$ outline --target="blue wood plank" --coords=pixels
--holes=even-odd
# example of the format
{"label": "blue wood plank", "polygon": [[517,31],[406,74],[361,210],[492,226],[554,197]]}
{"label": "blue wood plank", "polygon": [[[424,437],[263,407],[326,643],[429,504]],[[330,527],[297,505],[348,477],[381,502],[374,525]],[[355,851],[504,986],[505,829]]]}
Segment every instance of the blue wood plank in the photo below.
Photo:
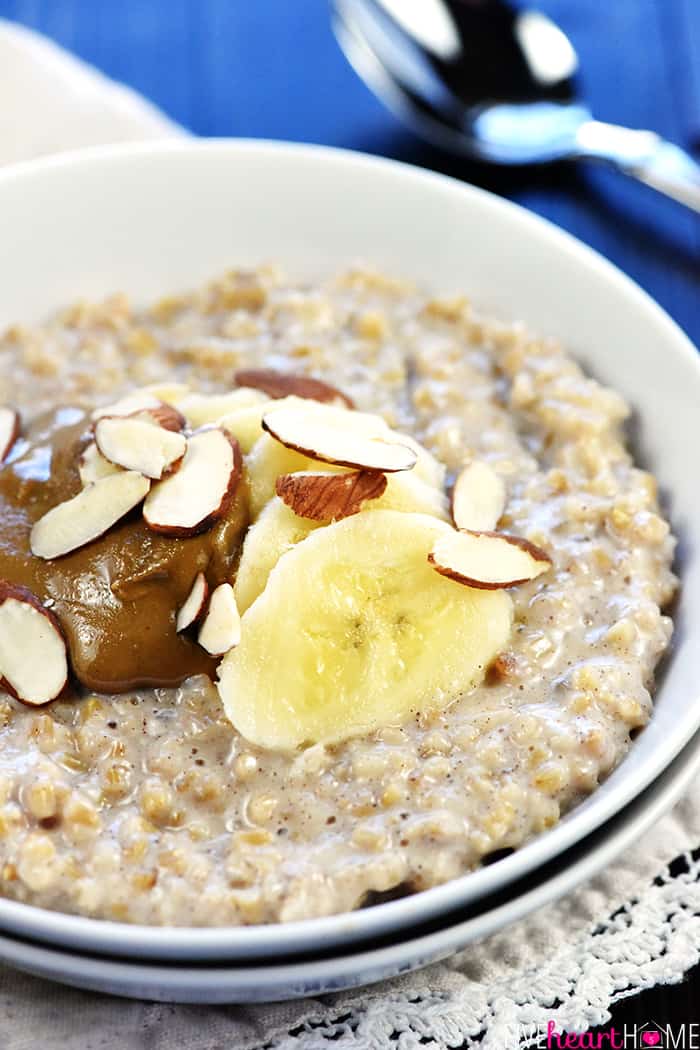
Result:
{"label": "blue wood plank", "polygon": [[664,53],[667,69],[667,76],[675,99],[681,137],[696,147],[700,147],[700,6],[696,0],[679,0],[679,2],[660,5],[658,9],[661,31],[664,38]]}
{"label": "blue wood plank", "polygon": [[[616,4],[574,4],[553,0],[546,6],[573,38],[581,57],[581,85],[598,118],[635,127],[649,127],[673,139],[682,139],[676,78],[668,75],[678,61],[678,53],[670,53],[668,36],[662,31],[662,11],[670,7],[681,8],[677,0],[616,0]],[[700,219],[617,174],[591,168],[581,168],[587,190],[578,207],[568,212],[567,202],[557,220],[605,254],[648,289],[697,340],[700,335],[700,320],[696,303],[699,274],[698,234]]]}

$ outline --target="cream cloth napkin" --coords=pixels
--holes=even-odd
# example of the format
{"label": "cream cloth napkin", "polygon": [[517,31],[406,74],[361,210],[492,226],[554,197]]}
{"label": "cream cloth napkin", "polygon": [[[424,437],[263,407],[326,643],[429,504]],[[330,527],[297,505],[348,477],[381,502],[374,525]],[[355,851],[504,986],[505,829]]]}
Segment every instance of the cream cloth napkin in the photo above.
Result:
{"label": "cream cloth napkin", "polygon": [[[4,1050],[354,1050],[434,1050],[479,1047],[483,1050],[512,1050],[527,1043],[527,1033],[554,1020],[558,1031],[581,1030],[608,1020],[610,1002],[657,983],[677,981],[700,957],[700,862],[689,852],[700,843],[700,783],[646,838],[645,842],[577,892],[442,964],[366,989],[294,1003],[245,1007],[176,1006],[130,1001],[70,989],[0,967],[0,1047]],[[187,133],[133,92],[114,83],[39,36],[0,20],[0,164],[85,145]],[[686,858],[669,873],[667,864],[682,854]]]}

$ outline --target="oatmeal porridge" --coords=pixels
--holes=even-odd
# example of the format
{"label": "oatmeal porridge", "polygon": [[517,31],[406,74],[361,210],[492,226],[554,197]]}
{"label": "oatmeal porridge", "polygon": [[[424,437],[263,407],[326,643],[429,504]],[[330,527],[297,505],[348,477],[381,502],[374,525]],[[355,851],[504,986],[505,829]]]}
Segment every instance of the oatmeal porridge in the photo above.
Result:
{"label": "oatmeal porridge", "polygon": [[[624,440],[628,407],[620,396],[589,378],[559,344],[480,316],[464,297],[432,297],[403,282],[358,267],[314,285],[292,282],[275,267],[231,272],[201,290],[139,309],[120,297],[72,307],[39,327],[11,327],[0,339],[4,364],[0,393],[4,416],[0,421],[0,668],[9,691],[0,694],[0,891],[7,897],[54,909],[123,921],[187,926],[287,921],[354,909],[380,895],[416,891],[449,880],[546,830],[609,775],[651,715],[654,670],[670,640],[674,541],[658,506],[655,479],[635,466]],[[26,639],[37,636],[47,659],[19,662]]]}

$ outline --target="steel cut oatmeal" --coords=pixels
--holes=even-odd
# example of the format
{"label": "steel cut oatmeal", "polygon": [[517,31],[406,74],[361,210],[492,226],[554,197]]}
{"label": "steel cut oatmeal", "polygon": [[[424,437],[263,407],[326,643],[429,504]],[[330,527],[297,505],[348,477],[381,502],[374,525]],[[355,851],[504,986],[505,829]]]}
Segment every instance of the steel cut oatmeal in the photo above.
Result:
{"label": "steel cut oatmeal", "polygon": [[[410,892],[444,882],[548,829],[606,778],[651,716],[654,670],[670,640],[674,541],[658,506],[655,478],[635,466],[625,441],[625,400],[587,376],[559,344],[482,316],[463,297],[435,298],[400,281],[358,267],[314,285],[295,283],[273,267],[232,272],[201,290],[140,309],[121,298],[70,307],[41,327],[14,326],[2,336],[1,403],[19,410],[21,434],[7,415],[7,452],[0,479],[0,669],[10,689],[0,696],[0,884],[3,895],[45,907],[122,921],[187,926],[286,921],[350,910],[388,893]],[[64,655],[45,697],[22,695],[24,669],[7,639],[24,623]],[[70,511],[86,535],[66,539]]]}

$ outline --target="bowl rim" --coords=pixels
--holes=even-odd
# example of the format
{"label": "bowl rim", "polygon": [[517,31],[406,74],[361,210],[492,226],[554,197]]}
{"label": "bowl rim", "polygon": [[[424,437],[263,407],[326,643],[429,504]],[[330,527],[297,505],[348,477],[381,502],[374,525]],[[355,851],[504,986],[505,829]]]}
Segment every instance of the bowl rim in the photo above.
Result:
{"label": "bowl rim", "polygon": [[661,775],[607,823],[551,861],[529,879],[488,900],[478,913],[450,912],[426,929],[407,928],[394,943],[365,943],[352,947],[339,946],[334,953],[318,958],[267,960],[254,964],[226,960],[197,964],[193,961],[96,957],[0,934],[0,955],[15,966],[68,985],[104,991],[127,998],[142,997],[152,991],[162,1002],[237,1003],[284,1001],[352,989],[416,970],[446,958],[557,901],[603,870],[669,811],[700,770],[700,734],[696,734]]}
{"label": "bowl rim", "polygon": [[[689,706],[661,747],[645,764],[642,775],[624,777],[625,758],[605,783],[617,780],[615,788],[600,796],[599,789],[568,813],[557,825],[527,842],[508,857],[491,866],[467,873],[446,883],[400,899],[348,913],[275,924],[234,927],[162,927],[123,923],[58,912],[0,897],[0,927],[45,942],[68,944],[100,954],[112,954],[118,941],[120,954],[161,959],[178,953],[182,959],[251,959],[272,954],[280,957],[311,949],[320,942],[364,940],[439,915],[494,891],[536,869],[605,823],[657,778],[700,727],[700,705]],[[330,174],[339,168],[370,176],[375,172],[395,180],[397,193],[408,183],[426,194],[447,194],[458,204],[467,200],[494,214],[499,213],[528,236],[542,240],[553,253],[565,253],[584,269],[594,271],[654,327],[667,353],[676,353],[700,375],[700,357],[688,337],[653,298],[608,260],[564,230],[519,205],[451,177],[391,159],[319,145],[251,139],[178,139],[94,147],[12,165],[0,171],[0,196],[5,187],[18,181],[51,180],[53,173],[77,170],[98,173],[126,165],[173,162],[199,155],[216,164],[217,158],[252,154],[281,166],[311,159]]]}

